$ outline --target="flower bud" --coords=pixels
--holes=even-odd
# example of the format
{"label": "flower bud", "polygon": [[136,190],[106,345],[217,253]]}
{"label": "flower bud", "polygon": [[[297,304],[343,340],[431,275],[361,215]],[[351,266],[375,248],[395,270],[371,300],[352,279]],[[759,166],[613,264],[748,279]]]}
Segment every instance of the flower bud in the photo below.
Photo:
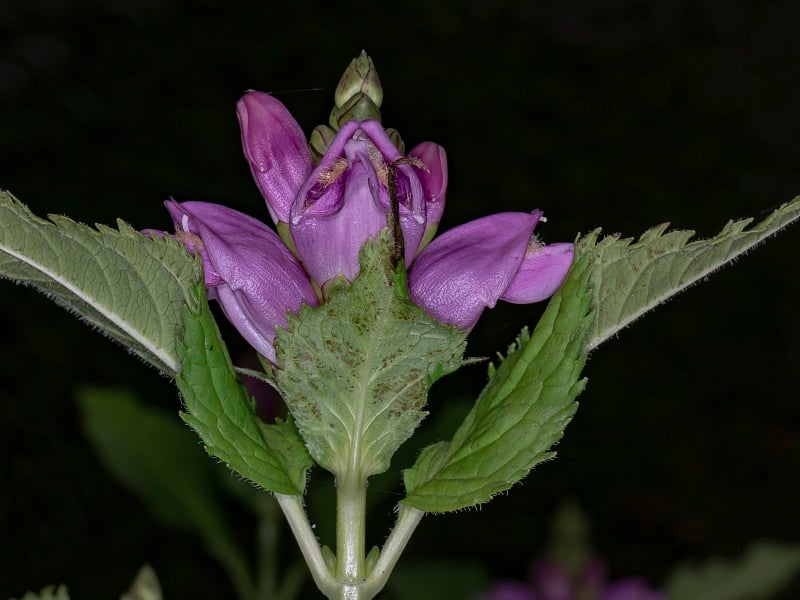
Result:
{"label": "flower bud", "polygon": [[309,148],[312,154],[315,163],[317,163],[327,151],[336,135],[336,132],[330,127],[326,125],[319,125],[312,131],[309,142]]}
{"label": "flower bud", "polygon": [[306,142],[305,135],[297,122],[282,103],[267,93],[251,91],[237,102],[237,114],[240,124],[243,150],[255,180],[266,201],[270,215],[275,223],[288,221],[292,203],[296,193],[314,166]]}
{"label": "flower bud", "polygon": [[334,94],[335,105],[330,114],[329,122],[332,128],[337,131],[349,121],[381,120],[380,108],[383,98],[383,93],[379,78],[372,61],[362,49],[361,54],[350,63],[341,78]]}
{"label": "flower bud", "polygon": [[353,97],[341,107],[334,107],[331,112],[329,120],[330,126],[337,130],[341,129],[347,122],[354,121],[363,121],[372,120],[381,122],[381,114],[378,106],[366,95],[360,94]]}
{"label": "flower bud", "polygon": [[398,150],[401,155],[405,155],[405,145],[399,133],[396,129],[392,128],[388,128],[384,130],[386,134]]}
{"label": "flower bud", "polygon": [[370,57],[362,50],[359,56],[351,61],[341,78],[334,93],[335,106],[340,108],[346,105],[354,96],[366,95],[377,108],[382,105],[383,93],[378,74]]}
{"label": "flower bud", "polygon": [[261,354],[272,362],[276,360],[273,343],[276,336],[275,328],[287,326],[287,310],[297,314],[302,304],[317,305],[317,298],[311,283],[299,262],[284,245],[273,231],[256,219],[227,207],[209,203],[167,201],[165,204],[175,224],[176,234],[192,252],[199,252],[202,258],[208,297],[219,302],[226,316],[244,338]]}

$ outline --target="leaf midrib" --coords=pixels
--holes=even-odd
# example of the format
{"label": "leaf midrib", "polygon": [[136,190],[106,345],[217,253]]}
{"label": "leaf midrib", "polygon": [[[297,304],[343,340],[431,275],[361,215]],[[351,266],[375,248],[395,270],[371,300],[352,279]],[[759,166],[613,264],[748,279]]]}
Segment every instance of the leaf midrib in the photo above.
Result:
{"label": "leaf midrib", "polygon": [[0,244],[0,249],[21,262],[35,269],[70,292],[112,323],[160,360],[164,364],[174,371],[179,371],[179,364],[176,358],[172,356],[161,346],[130,325],[128,321],[112,309],[94,299],[69,281],[40,262],[12,248],[6,244]]}

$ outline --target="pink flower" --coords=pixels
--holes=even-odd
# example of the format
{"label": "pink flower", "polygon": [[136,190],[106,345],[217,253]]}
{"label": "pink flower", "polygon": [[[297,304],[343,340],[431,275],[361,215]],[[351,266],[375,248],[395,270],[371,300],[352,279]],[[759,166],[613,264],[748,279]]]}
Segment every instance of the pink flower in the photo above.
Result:
{"label": "pink flower", "polygon": [[273,231],[259,221],[232,209],[219,205],[200,202],[184,202],[166,201],[166,207],[173,219],[178,237],[190,250],[199,252],[203,262],[206,286],[209,298],[219,302],[226,316],[247,341],[260,353],[275,362],[274,341],[276,335],[275,328],[287,326],[287,311],[298,312],[302,304],[317,305],[317,299],[311,283],[298,261]]}
{"label": "pink flower", "polygon": [[244,152],[280,237],[259,221],[222,206],[197,202],[166,202],[179,236],[191,251],[199,251],[203,260],[209,297],[219,301],[231,322],[259,352],[274,362],[275,327],[285,327],[287,310],[296,313],[302,304],[316,305],[315,283],[323,296],[332,280],[352,281],[359,275],[358,250],[385,227],[391,208],[390,179],[394,176],[404,245],[410,298],[435,319],[468,330],[474,326],[483,310],[501,300],[516,303],[538,302],[551,296],[562,282],[573,260],[572,244],[543,245],[532,233],[542,216],[541,211],[497,213],[454,228],[430,242],[443,213],[447,186],[447,157],[442,146],[429,142],[418,145],[404,158],[376,120],[345,122],[315,168],[303,131],[281,102],[266,93],[248,92],[237,105]]}

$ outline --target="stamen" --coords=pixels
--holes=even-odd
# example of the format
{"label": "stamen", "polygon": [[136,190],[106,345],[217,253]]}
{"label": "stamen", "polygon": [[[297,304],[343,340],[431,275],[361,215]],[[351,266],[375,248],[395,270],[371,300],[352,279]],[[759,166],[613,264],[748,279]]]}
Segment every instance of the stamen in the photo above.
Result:
{"label": "stamen", "polygon": [[527,254],[534,254],[541,250],[545,245],[536,234],[532,234],[531,238],[529,240],[526,251]]}
{"label": "stamen", "polygon": [[[175,233],[175,237],[186,244],[191,246],[192,250],[196,249],[200,250],[204,249],[204,244],[202,239],[198,235],[191,233],[187,231],[178,231]],[[187,219],[186,214],[182,218]]]}
{"label": "stamen", "polygon": [[379,150],[370,142],[367,144],[367,156],[374,169],[380,183],[388,189],[389,168],[386,164]]}
{"label": "stamen", "polygon": [[346,171],[349,166],[348,162],[345,158],[341,157],[334,160],[334,162],[326,169],[321,171],[318,175],[317,180],[325,189],[331,185]]}

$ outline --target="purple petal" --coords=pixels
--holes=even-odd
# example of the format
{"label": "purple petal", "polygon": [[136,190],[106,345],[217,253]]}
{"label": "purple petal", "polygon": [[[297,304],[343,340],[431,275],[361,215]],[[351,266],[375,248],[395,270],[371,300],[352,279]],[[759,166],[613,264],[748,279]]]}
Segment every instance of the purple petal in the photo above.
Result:
{"label": "purple petal", "polygon": [[375,237],[386,225],[386,213],[375,203],[369,180],[362,165],[357,165],[342,184],[341,197],[347,199],[342,201],[337,212],[326,216],[307,216],[290,225],[291,235],[298,253],[306,269],[311,276],[321,287],[338,275],[342,275],[349,281],[354,281],[360,270],[358,258],[361,246],[371,237]]}
{"label": "purple petal", "polygon": [[344,185],[344,170],[341,166],[345,156],[345,147],[359,128],[360,123],[356,121],[350,121],[341,128],[323,157],[303,183],[293,202],[291,212],[291,224],[295,226],[303,217],[328,216],[333,214],[339,210],[344,200],[342,189]]}
{"label": "purple petal", "polygon": [[265,225],[249,216],[224,206],[208,203],[167,201],[166,205],[179,232],[187,232],[192,235],[183,237],[185,243],[200,250],[207,276],[206,285],[209,289],[209,297],[220,303],[227,317],[247,341],[259,352],[270,360],[275,361],[274,343],[276,326],[287,326],[287,311],[298,312],[302,304],[317,305],[317,299],[311,284],[299,263],[274,232]]}
{"label": "purple petal", "polygon": [[417,174],[422,185],[426,203],[426,220],[428,226],[439,223],[445,206],[445,198],[448,181],[447,156],[443,147],[432,142],[423,142],[409,152],[408,156],[420,159],[429,171],[418,169]]}
{"label": "purple petal", "polygon": [[537,211],[531,214],[518,212],[499,213],[470,222],[450,230],[437,238],[425,248],[413,264],[409,274],[409,290],[412,300],[438,321],[469,329],[473,327],[484,309],[493,307],[511,283],[525,255],[529,240],[542,213]]}
{"label": "purple petal", "polygon": [[507,290],[503,293],[500,299],[511,303],[524,304],[539,302],[548,298],[555,293],[565,279],[573,260],[573,243],[559,243],[545,246],[532,241],[517,273]]}
{"label": "purple petal", "polygon": [[[321,160],[303,185],[294,202],[290,226],[291,236],[298,254],[310,275],[321,287],[339,274],[352,282],[360,270],[358,259],[359,250],[369,238],[374,238],[387,224],[387,216],[390,206],[387,187],[387,164],[398,160],[401,156],[378,123],[374,121],[357,122],[351,121],[342,128]],[[397,186],[400,203],[400,220],[406,244],[406,265],[412,262],[425,230],[424,195],[413,165],[398,165],[397,170]]]}
{"label": "purple petal", "polygon": [[240,126],[244,153],[256,182],[267,203],[267,207],[274,222],[289,222],[293,200],[313,168],[313,162],[307,146],[306,138],[300,126],[282,103],[264,92],[249,92],[238,101],[237,110]]}
{"label": "purple petal", "polygon": [[653,590],[643,579],[637,578],[627,578],[611,584],[600,597],[601,600],[667,600],[666,594],[660,591]]}
{"label": "purple petal", "polygon": [[534,563],[531,567],[530,572],[530,576],[534,589],[537,593],[537,598],[544,600],[574,600],[574,591],[571,579],[566,570],[558,564],[551,561],[544,560]]}

